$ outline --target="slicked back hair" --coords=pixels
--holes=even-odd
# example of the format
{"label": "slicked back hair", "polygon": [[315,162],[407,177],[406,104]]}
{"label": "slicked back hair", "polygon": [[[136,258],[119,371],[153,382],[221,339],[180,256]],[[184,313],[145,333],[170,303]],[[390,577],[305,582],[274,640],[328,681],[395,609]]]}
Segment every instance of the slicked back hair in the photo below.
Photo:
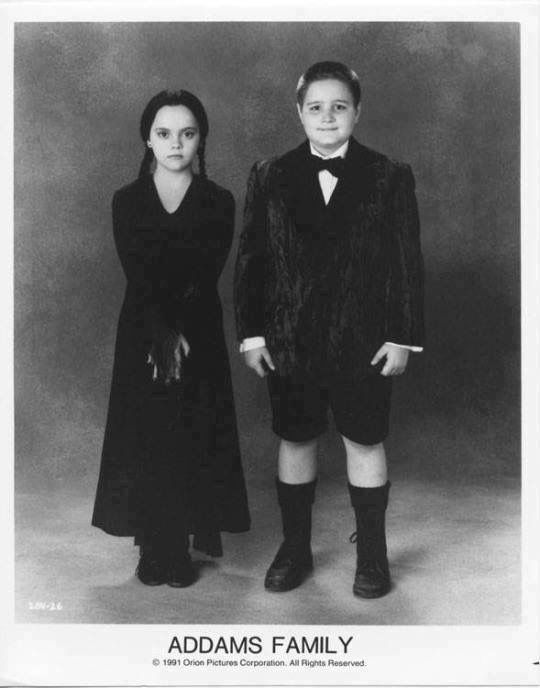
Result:
{"label": "slicked back hair", "polygon": [[341,62],[324,61],[316,63],[309,67],[299,79],[296,90],[296,96],[299,107],[303,106],[306,93],[310,85],[314,82],[329,79],[334,79],[343,82],[348,88],[352,96],[355,108],[359,106],[361,99],[361,88],[359,79],[356,73]]}

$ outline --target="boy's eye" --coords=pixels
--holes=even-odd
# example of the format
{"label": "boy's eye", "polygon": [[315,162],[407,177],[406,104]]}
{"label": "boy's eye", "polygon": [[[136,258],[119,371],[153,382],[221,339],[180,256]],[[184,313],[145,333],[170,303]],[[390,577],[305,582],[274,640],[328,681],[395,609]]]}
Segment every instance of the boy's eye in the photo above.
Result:
{"label": "boy's eye", "polygon": [[346,108],[346,106],[342,104],[337,104],[336,106],[336,110],[341,111],[345,110]]}

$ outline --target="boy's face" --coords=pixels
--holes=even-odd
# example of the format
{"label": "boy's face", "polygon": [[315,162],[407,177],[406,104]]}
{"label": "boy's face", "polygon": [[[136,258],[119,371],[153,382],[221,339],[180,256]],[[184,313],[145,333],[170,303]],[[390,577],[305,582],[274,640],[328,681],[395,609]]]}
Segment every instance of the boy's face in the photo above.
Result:
{"label": "boy's face", "polygon": [[298,105],[298,112],[307,137],[317,151],[324,155],[331,154],[343,145],[350,137],[360,114],[360,105],[356,108],[350,91],[346,84],[336,79],[326,79],[313,82],[307,89],[302,106]]}

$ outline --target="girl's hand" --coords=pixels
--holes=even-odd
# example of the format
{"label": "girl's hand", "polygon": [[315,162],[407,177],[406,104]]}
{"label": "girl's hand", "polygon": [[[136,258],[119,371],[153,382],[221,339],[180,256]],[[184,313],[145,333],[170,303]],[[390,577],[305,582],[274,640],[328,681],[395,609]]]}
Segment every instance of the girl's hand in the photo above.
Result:
{"label": "girl's hand", "polygon": [[275,367],[267,347],[256,347],[258,348],[251,349],[243,353],[245,364],[256,372],[259,377],[265,377],[268,373],[268,369],[275,371]]}
{"label": "girl's hand", "polygon": [[405,371],[407,364],[410,351],[408,349],[394,345],[386,342],[377,352],[371,362],[371,365],[375,365],[384,357],[386,357],[386,361],[380,373],[382,376],[389,376],[400,375]]}
{"label": "girl's hand", "polygon": [[189,344],[182,334],[176,335],[171,334],[164,339],[159,346],[154,344],[148,356],[147,362],[153,366],[153,370],[152,379],[155,381],[159,380],[169,384],[174,381],[179,381],[181,378],[181,371],[183,358],[188,356],[190,349]]}

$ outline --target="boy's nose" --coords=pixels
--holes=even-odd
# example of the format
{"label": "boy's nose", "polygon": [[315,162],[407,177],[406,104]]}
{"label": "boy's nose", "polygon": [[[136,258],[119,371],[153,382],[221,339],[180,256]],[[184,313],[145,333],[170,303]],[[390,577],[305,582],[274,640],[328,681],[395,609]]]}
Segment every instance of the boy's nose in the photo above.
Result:
{"label": "boy's nose", "polygon": [[326,121],[333,121],[334,117],[334,114],[332,110],[325,110],[327,111],[323,111],[323,120]]}

